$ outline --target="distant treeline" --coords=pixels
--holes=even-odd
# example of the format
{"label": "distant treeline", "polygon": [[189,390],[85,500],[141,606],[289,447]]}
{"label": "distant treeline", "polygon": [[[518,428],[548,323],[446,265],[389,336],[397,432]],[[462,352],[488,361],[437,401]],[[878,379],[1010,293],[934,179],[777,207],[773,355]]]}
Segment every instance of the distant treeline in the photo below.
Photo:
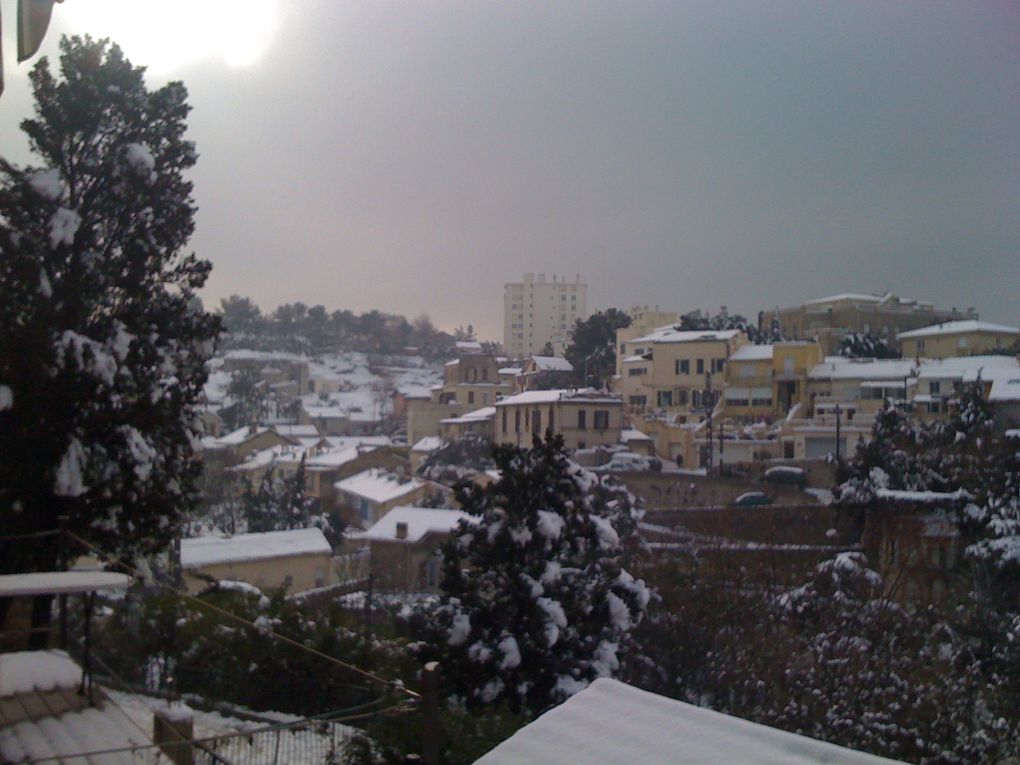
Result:
{"label": "distant treeline", "polygon": [[419,354],[432,360],[450,356],[455,341],[473,339],[470,324],[467,330],[459,328],[452,334],[437,329],[425,313],[410,321],[403,316],[373,310],[360,315],[348,310],[329,311],[322,305],[308,306],[300,302],[281,305],[270,313],[265,313],[250,299],[236,294],[222,300],[218,310],[226,329],[219,342],[220,351],[242,348],[300,353],[315,355],[338,350],[352,350],[381,354],[403,354],[407,348],[416,348]]}

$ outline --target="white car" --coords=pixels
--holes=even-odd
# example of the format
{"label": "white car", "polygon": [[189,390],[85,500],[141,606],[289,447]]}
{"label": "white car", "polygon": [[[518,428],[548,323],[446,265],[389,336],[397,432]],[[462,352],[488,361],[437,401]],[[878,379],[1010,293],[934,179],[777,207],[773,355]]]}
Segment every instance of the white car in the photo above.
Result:
{"label": "white car", "polygon": [[605,470],[614,471],[646,471],[652,469],[652,464],[648,457],[633,452],[621,451],[613,454],[609,462],[602,466]]}

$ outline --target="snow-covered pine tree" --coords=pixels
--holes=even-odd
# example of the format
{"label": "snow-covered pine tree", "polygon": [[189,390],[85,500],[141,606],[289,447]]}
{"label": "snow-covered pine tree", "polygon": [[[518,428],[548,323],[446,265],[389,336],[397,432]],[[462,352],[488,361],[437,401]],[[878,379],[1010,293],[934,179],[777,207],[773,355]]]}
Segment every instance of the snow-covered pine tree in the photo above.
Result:
{"label": "snow-covered pine tree", "polygon": [[316,502],[307,495],[305,487],[305,468],[303,458],[296,471],[290,475],[280,474],[272,468],[264,475],[257,489],[247,488],[241,499],[242,512],[247,524],[247,532],[263,532],[302,528],[314,526],[323,527],[315,511]]}
{"label": "snow-covered pine tree", "polygon": [[462,523],[444,549],[441,605],[431,612],[422,656],[440,660],[447,680],[470,707],[506,700],[512,709],[535,714],[582,689],[596,677],[610,675],[618,668],[618,655],[629,643],[629,632],[641,619],[651,593],[642,580],[636,580],[624,569],[627,546],[632,543],[638,515],[626,491],[605,484],[567,459],[561,437],[548,437],[528,450],[502,445],[493,450],[501,478],[485,488],[464,484],[456,492],[462,509],[476,517],[476,524]]}
{"label": "snow-covered pine tree", "polygon": [[[149,92],[143,80],[144,69],[132,66],[114,44],[75,37],[61,40],[61,78],[55,78],[45,57],[31,72],[37,114],[21,124],[40,166],[17,167],[0,159],[0,438],[0,527],[5,535],[54,529],[61,514],[70,515],[69,528],[110,551],[126,554],[160,551],[174,534],[182,514],[193,502],[198,465],[192,449],[201,428],[197,405],[220,322],[202,309],[195,292],[205,283],[211,264],[183,251],[194,228],[191,184],[182,175],[197,160],[193,144],[185,140],[186,90],[179,82]],[[56,564],[57,547],[51,539],[40,545],[6,545],[0,553],[2,571],[48,569]]]}
{"label": "snow-covered pine tree", "polygon": [[232,373],[226,392],[231,401],[230,405],[221,410],[220,414],[229,430],[262,423],[269,414],[269,403],[266,383],[258,371],[252,368],[239,368]]}

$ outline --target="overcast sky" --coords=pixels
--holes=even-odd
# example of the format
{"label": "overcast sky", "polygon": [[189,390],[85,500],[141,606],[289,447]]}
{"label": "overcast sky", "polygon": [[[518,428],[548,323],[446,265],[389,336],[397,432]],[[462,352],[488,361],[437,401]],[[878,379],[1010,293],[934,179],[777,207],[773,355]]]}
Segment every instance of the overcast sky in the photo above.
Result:
{"label": "overcast sky", "polygon": [[[231,292],[250,296],[266,309],[291,300],[362,311],[374,308],[413,316],[426,311],[440,327],[472,323],[484,338],[502,339],[502,286],[529,271],[581,276],[589,285],[589,309],[647,304],[678,310],[729,308],[747,314],[841,291],[887,291],[954,307],[975,306],[985,319],[1018,325],[1020,318],[1020,6],[1014,2],[790,1],[708,2],[380,2],[236,0],[68,0],[58,7],[42,52],[55,56],[58,35],[68,30],[115,38],[135,64],[150,64],[150,86],[181,78],[191,93],[190,134],[201,156],[193,175],[199,211],[192,247],[215,265],[205,296],[210,308]],[[30,112],[26,65],[13,65],[13,2],[3,0],[6,91],[0,102],[0,155],[22,162],[28,158],[16,124]]]}

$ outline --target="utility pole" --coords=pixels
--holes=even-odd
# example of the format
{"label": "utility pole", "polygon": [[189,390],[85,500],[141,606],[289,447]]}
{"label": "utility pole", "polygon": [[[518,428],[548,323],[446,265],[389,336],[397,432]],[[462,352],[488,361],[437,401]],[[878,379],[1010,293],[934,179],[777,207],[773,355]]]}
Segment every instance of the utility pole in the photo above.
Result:
{"label": "utility pole", "polygon": [[703,403],[706,407],[707,411],[708,437],[708,452],[706,464],[706,473],[711,475],[714,459],[714,449],[712,408],[711,401],[712,383],[711,372],[705,372],[705,382],[706,386],[703,397]]}
{"label": "utility pole", "polygon": [[836,426],[836,461],[838,465],[841,460],[841,410],[840,406],[837,402],[835,406]]}

